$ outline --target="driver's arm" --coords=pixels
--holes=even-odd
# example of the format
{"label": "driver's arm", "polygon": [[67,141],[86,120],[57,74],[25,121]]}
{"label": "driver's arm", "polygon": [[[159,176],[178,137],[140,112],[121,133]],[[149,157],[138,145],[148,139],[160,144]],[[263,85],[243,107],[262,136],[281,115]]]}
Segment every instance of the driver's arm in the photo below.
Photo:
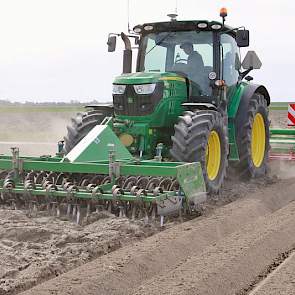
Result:
{"label": "driver's arm", "polygon": [[194,72],[195,71],[199,71],[204,69],[204,63],[201,55],[198,53],[194,51],[188,58],[188,62],[187,63],[190,71]]}

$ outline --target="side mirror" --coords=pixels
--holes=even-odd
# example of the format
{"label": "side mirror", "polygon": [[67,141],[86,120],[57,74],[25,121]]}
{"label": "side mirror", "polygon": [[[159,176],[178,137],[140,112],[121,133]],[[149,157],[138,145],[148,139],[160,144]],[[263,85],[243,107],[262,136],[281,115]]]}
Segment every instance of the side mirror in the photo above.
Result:
{"label": "side mirror", "polygon": [[256,51],[248,51],[242,63],[242,67],[246,70],[251,69],[260,69],[262,65],[262,63],[259,58],[255,52]]}
{"label": "side mirror", "polygon": [[248,47],[249,45],[249,30],[238,30],[236,36],[236,40],[238,47]]}
{"label": "side mirror", "polygon": [[114,52],[116,48],[116,36],[109,36],[108,39],[107,43],[108,47],[108,52]]}

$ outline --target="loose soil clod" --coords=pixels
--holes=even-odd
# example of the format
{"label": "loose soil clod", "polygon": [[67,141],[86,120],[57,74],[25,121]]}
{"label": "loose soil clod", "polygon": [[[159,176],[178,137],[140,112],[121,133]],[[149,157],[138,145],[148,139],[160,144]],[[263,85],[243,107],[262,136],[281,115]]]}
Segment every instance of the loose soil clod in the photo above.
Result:
{"label": "loose soil clod", "polygon": [[140,221],[132,222],[126,219],[114,217],[106,212],[103,217],[100,214],[100,219],[82,227],[68,221],[64,221],[51,217],[39,215],[37,218],[31,218],[27,217],[24,211],[0,209],[0,294],[11,294],[26,289],[39,283],[44,280],[57,276],[88,261],[115,250],[121,247],[125,244],[151,235],[156,229],[149,226],[144,226]]}

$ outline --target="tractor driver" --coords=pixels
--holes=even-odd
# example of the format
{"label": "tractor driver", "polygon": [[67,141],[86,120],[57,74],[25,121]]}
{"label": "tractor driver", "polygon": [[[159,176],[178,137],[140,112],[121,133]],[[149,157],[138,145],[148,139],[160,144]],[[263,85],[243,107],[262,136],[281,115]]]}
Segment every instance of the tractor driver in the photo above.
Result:
{"label": "tractor driver", "polygon": [[187,41],[188,42],[183,42],[180,46],[180,47],[188,57],[187,60],[187,72],[188,78],[199,85],[201,89],[205,89],[203,88],[204,80],[204,76],[205,72],[204,63],[201,54],[200,54],[196,51],[194,51],[194,48],[192,43]]}

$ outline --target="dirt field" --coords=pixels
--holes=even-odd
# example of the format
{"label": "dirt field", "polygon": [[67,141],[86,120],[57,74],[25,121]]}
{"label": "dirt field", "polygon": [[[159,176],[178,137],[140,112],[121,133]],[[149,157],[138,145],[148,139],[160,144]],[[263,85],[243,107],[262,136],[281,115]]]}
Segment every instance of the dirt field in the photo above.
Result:
{"label": "dirt field", "polygon": [[[167,223],[164,229],[160,228],[158,222],[146,225],[140,220],[135,222],[124,218],[118,218],[106,212],[94,215],[91,223],[83,226],[40,213],[34,218],[28,217],[25,211],[0,209],[0,294],[90,294],[251,294],[295,294],[295,279],[294,274],[295,254],[295,174],[289,168],[282,179],[277,169],[272,169],[268,177],[246,183],[227,181],[222,193],[218,198],[210,199],[202,216],[182,223],[178,220],[173,220]],[[53,114],[0,114],[0,141],[9,141],[19,146],[19,141],[25,141],[20,148],[24,155],[53,154],[56,150],[56,142],[63,137],[72,112],[64,112]],[[270,116],[273,127],[286,127],[286,111],[274,111]],[[8,153],[10,144],[0,143],[0,152]]]}
{"label": "dirt field", "polygon": [[206,216],[179,224],[143,240],[121,248],[43,284],[37,286],[23,294],[151,294],[247,294],[266,275],[272,270],[272,266],[281,254],[294,249],[295,203],[295,197],[293,193],[295,186],[293,179],[278,182],[270,185],[265,190],[262,186],[253,193],[241,195],[238,200],[227,205],[216,209]]}

